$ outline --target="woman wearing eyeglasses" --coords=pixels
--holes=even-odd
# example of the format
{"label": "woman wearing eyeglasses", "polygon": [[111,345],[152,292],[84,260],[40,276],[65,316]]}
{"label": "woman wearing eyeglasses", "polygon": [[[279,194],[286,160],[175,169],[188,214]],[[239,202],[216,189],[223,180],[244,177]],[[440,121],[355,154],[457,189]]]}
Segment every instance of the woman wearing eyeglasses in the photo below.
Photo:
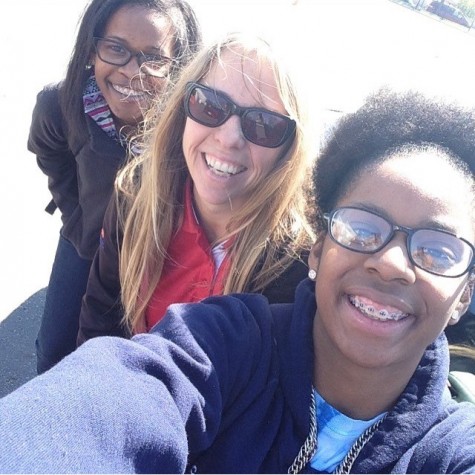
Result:
{"label": "woman wearing eyeglasses", "polygon": [[99,237],[105,210],[110,199],[117,170],[124,164],[127,155],[136,153],[139,148],[136,137],[145,111],[149,106],[153,97],[161,92],[169,79],[176,75],[201,45],[201,35],[195,14],[185,0],[93,0],[87,7],[82,18],[75,46],[64,81],[57,85],[49,85],[39,93],[31,124],[28,147],[36,156],[39,167],[48,177],[48,185],[53,198],[46,210],[52,214],[59,207],[63,224],[47,292],[44,311],[37,341],[37,367],[40,374],[75,349],[81,300],[85,290],[90,266],[99,242]]}
{"label": "woman wearing eyeglasses", "polygon": [[307,273],[306,259],[300,257],[314,239],[305,215],[306,203],[305,194],[310,153],[303,134],[304,121],[300,103],[289,75],[268,44],[261,40],[238,35],[231,35],[202,51],[182,73],[161,111],[158,123],[152,116],[143,154],[122,171],[118,180],[118,195],[113,197],[105,217],[102,241],[93,264],[81,312],[78,343],[100,335],[128,336],[149,330],[162,318],[169,304],[180,302],[195,302],[211,295],[245,291],[262,293],[272,302],[292,302],[296,285]]}
{"label": "woman wearing eyeglasses", "polygon": [[418,94],[381,91],[337,125],[316,164],[313,182],[315,191],[314,214],[319,236],[311,251],[309,277],[297,287],[294,304],[272,304],[257,294],[212,297],[196,304],[172,305],[163,320],[149,333],[126,340],[119,338],[94,338],[45,375],[36,379],[0,401],[0,472],[283,473],[475,473],[475,405],[453,401],[448,388],[449,351],[443,328],[456,323],[469,304],[474,284],[475,112],[450,103],[434,102]]}

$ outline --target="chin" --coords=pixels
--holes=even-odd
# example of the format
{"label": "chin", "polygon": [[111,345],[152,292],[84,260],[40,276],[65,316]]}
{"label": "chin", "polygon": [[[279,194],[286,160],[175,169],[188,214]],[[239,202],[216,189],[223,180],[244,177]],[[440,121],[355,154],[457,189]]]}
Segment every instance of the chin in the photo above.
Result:
{"label": "chin", "polygon": [[137,116],[133,115],[127,115],[123,114],[119,115],[118,114],[114,114],[117,123],[121,126],[131,126],[135,127],[136,125],[142,121],[142,115]]}

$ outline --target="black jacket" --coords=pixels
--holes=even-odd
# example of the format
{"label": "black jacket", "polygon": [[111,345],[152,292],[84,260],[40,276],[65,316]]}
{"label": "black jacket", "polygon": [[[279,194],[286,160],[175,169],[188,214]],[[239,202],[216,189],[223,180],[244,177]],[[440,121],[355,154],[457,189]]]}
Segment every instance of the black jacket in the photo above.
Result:
{"label": "black jacket", "polygon": [[63,224],[62,235],[74,245],[80,257],[92,260],[99,243],[99,237],[105,211],[111,195],[115,178],[119,167],[124,163],[126,151],[120,144],[109,137],[87,114],[86,121],[89,139],[82,143],[75,143],[69,136],[59,102],[59,84],[46,86],[39,94],[33,113],[28,142],[28,150],[36,154],[39,167],[48,177],[48,183],[55,205],[59,208]]}

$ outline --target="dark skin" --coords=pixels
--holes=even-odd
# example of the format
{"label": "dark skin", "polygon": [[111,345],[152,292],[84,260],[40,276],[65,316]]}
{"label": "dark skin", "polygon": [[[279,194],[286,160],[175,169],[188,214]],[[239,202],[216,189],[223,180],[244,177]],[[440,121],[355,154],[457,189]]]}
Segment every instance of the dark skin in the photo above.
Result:
{"label": "dark skin", "polygon": [[[470,302],[472,284],[468,273],[458,278],[435,276],[413,265],[408,259],[405,234],[398,232],[387,246],[373,254],[362,254],[342,248],[327,236],[313,247],[309,260],[309,268],[317,270],[316,285],[317,311],[314,322],[315,359],[314,384],[323,398],[340,411],[355,419],[368,420],[392,407],[413,374],[427,346],[449,325],[455,324],[467,308]],[[374,167],[355,181],[338,202],[337,206],[356,206],[383,212],[392,222],[412,228],[430,227],[449,230],[473,243],[475,239],[475,233],[472,216],[471,183],[442,156],[430,159],[436,162],[442,173],[426,178],[420,171],[426,167],[426,156],[414,154],[409,161],[397,156]],[[354,298],[379,310],[386,309],[392,316],[390,320],[370,317],[351,303]],[[402,196],[412,205],[409,209],[403,200],[394,198]]]}

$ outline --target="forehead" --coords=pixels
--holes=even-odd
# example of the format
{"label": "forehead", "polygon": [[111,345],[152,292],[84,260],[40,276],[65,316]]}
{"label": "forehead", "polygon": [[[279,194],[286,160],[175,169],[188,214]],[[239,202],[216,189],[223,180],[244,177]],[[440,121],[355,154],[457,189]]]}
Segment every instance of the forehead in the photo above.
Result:
{"label": "forehead", "polygon": [[286,113],[276,82],[274,71],[270,61],[258,55],[254,52],[245,52],[235,49],[225,49],[211,65],[209,70],[202,80],[208,86],[226,93],[240,106],[253,106],[258,105],[280,113]]}
{"label": "forehead", "polygon": [[173,38],[172,26],[168,17],[153,9],[138,5],[124,5],[115,12],[110,18],[106,25],[104,36],[112,37],[123,41],[130,46],[155,48],[159,48],[165,42]]}
{"label": "forehead", "polygon": [[359,202],[384,210],[388,217],[401,225],[416,227],[439,225],[473,241],[474,235],[474,198],[471,181],[464,177],[461,171],[454,167],[443,154],[434,152],[419,152],[407,154],[397,154],[381,163],[373,164],[360,175],[351,185],[339,205]]}

